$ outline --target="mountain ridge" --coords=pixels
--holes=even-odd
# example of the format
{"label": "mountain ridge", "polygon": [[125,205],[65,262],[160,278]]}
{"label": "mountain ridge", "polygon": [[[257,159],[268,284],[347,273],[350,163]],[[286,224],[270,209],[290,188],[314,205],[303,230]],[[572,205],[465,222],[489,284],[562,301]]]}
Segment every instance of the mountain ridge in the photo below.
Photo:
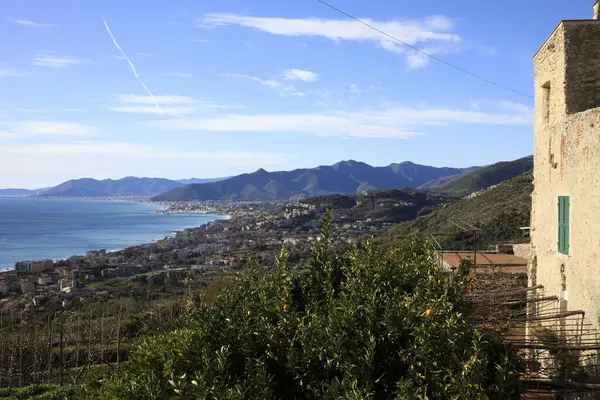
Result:
{"label": "mountain ridge", "polygon": [[47,197],[107,197],[130,196],[151,196],[159,194],[187,184],[187,182],[215,182],[223,178],[215,178],[205,179],[193,178],[178,180],[172,180],[164,178],[156,178],[128,176],[120,179],[107,179],[99,180],[91,178],[86,178],[72,179],[53,187],[42,190],[33,190],[30,195],[37,195]]}
{"label": "mountain ridge", "polygon": [[429,188],[436,192],[455,197],[464,197],[482,191],[516,177],[533,169],[533,156],[531,155],[512,161],[502,161],[472,170],[468,170],[456,176],[445,182],[441,183],[436,187]]}
{"label": "mountain ridge", "polygon": [[405,187],[414,188],[443,176],[461,174],[466,168],[436,167],[417,164],[409,161],[394,163],[381,167],[375,167],[365,163],[353,160],[344,160],[332,165],[322,165],[312,168],[302,168],[289,171],[276,171],[268,172],[261,168],[252,173],[241,174],[218,182],[185,185],[153,197],[153,201],[190,201],[225,200],[250,201],[283,200],[303,197],[322,196],[333,194],[347,194],[379,189],[391,189]]}

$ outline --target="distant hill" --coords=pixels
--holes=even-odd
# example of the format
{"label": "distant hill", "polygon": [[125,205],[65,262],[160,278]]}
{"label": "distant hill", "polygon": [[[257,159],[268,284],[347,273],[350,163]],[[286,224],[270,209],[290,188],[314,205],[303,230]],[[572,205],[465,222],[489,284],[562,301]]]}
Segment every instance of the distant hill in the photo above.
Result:
{"label": "distant hill", "polygon": [[229,177],[215,178],[202,179],[200,178],[180,179],[176,181],[185,185],[190,184],[200,184],[207,183],[216,182],[224,180],[231,178],[231,176],[227,176]]}
{"label": "distant hill", "polygon": [[323,209],[328,208],[334,210],[333,216],[334,220],[350,222],[359,221],[369,221],[369,225],[388,223],[397,223],[409,220],[425,215],[446,204],[450,204],[456,201],[455,199],[419,190],[406,188],[402,189],[396,189],[374,190],[358,194],[342,195],[333,195],[307,198],[300,200],[301,203],[313,205]]}
{"label": "distant hill", "polygon": [[[463,199],[455,203],[439,209],[425,216],[395,225],[375,239],[375,243],[385,247],[390,247],[400,242],[412,234],[420,232],[428,236],[432,234],[445,234],[461,231],[452,224],[451,220],[464,221],[460,224],[468,223],[481,229],[479,236],[482,242],[506,241],[519,238],[519,228],[530,224],[531,201],[531,194],[533,190],[533,177],[530,171],[500,184],[475,197]],[[445,248],[454,247],[455,249],[466,248],[472,244],[473,235],[469,233],[460,233],[457,237],[458,242],[451,243],[447,242]]]}
{"label": "distant hill", "polygon": [[298,169],[291,171],[267,172],[263,168],[252,173],[239,175],[219,182],[186,185],[154,197],[154,201],[227,200],[273,200],[334,194],[347,194],[370,190],[408,187],[414,188],[438,178],[462,173],[465,169],[455,168],[439,168],[406,162],[380,167],[374,167],[364,163],[351,160],[340,162],[331,166],[321,166],[310,169]]}
{"label": "distant hill", "polygon": [[23,197],[27,196],[36,195],[38,192],[38,190],[20,189],[12,188],[8,188],[10,189],[0,189],[0,197]]}
{"label": "distant hill", "polygon": [[452,181],[462,177],[470,174],[478,169],[483,167],[469,167],[462,171],[461,173],[452,175],[445,176],[438,178],[432,180],[420,186],[419,185],[419,189],[435,189],[440,187]]}
{"label": "distant hill", "polygon": [[128,177],[116,180],[109,179],[103,180],[99,180],[88,178],[70,180],[43,192],[43,196],[82,197],[100,197],[123,196],[151,196],[183,185],[178,182],[161,178],[147,178]]}
{"label": "distant hill", "polygon": [[501,183],[533,169],[533,156],[529,156],[514,161],[497,163],[484,167],[472,170],[468,170],[449,179],[445,182],[441,182],[438,178],[439,185],[435,185],[434,181],[420,187],[425,189],[426,186],[440,193],[458,197],[463,197]]}
{"label": "distant hill", "polygon": [[[183,186],[190,182],[214,182],[227,178],[201,179],[194,178],[179,180],[173,180],[162,178],[150,178],[127,177],[116,180],[109,179],[101,180],[86,178],[71,180],[54,187],[46,188],[39,194],[43,196],[58,197],[104,197],[127,196],[152,196],[169,191],[175,188]],[[27,195],[34,195],[38,193],[34,191]]]}

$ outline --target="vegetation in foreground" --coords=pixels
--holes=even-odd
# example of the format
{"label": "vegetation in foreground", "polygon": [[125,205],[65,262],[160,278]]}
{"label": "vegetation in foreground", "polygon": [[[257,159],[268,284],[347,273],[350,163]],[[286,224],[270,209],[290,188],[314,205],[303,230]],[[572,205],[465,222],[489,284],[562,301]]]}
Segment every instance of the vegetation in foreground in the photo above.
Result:
{"label": "vegetation in foreground", "polygon": [[468,309],[461,299],[467,284],[461,277],[450,282],[439,270],[434,257],[424,243],[417,240],[403,248],[383,254],[375,252],[369,245],[340,255],[333,255],[328,246],[328,228],[330,217],[327,212],[322,231],[322,239],[314,248],[309,268],[301,272],[288,267],[284,248],[273,272],[266,274],[257,269],[222,287],[218,297],[197,295],[185,315],[168,329],[150,331],[141,338],[127,362],[108,376],[86,386],[76,398],[129,399],[328,399],[518,398],[520,365],[512,350],[504,345],[500,333],[483,331],[470,325],[466,317]]}
{"label": "vegetation in foreground", "polygon": [[384,253],[377,252],[368,244],[341,254],[334,254],[328,245],[330,214],[326,212],[320,240],[314,247],[310,264],[306,270],[295,270],[288,265],[286,250],[282,251],[274,271],[266,273],[258,268],[228,281],[219,280],[193,298],[185,312],[173,322],[157,324],[151,312],[137,321],[143,334],[126,361],[118,367],[104,368],[81,387],[60,390],[55,387],[14,389],[3,397],[18,399],[33,393],[40,399],[364,399],[423,399],[427,398],[470,399],[519,399],[521,364],[511,348],[507,347],[500,332],[483,330],[468,323],[469,308],[462,298],[469,284],[463,272],[451,280],[439,270],[435,257],[425,242],[417,239],[401,248]]}
{"label": "vegetation in foreground", "polygon": [[0,388],[0,399],[23,400],[58,400],[74,398],[76,392],[73,387],[64,387],[62,388],[57,385],[48,385],[44,384],[42,385],[38,385],[21,388]]}

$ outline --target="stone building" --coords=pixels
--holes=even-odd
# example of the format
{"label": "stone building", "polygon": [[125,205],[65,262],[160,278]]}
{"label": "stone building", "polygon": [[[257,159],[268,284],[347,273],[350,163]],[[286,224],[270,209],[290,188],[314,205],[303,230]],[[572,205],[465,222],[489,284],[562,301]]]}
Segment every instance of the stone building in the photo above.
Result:
{"label": "stone building", "polygon": [[599,0],[594,5],[594,20],[562,20],[534,56],[535,111],[534,134],[534,191],[532,195],[530,285],[544,285],[544,295],[558,295],[564,309],[586,311],[586,320],[598,326],[600,314],[600,39]]}

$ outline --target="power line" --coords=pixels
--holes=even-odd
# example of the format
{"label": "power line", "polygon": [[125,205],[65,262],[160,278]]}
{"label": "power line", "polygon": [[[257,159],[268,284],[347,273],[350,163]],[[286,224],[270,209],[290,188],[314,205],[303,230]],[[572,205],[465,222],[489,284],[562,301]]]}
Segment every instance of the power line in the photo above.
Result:
{"label": "power line", "polygon": [[455,220],[449,220],[449,222],[463,231],[467,232],[472,230],[467,227],[466,229],[465,227],[458,224],[457,224]]}
{"label": "power line", "polygon": [[463,224],[473,229],[473,230],[480,231],[481,231],[481,229],[474,226],[460,219],[457,220],[459,221]]}
{"label": "power line", "polygon": [[360,19],[353,16],[342,10],[323,0],[317,0],[317,1],[341,14],[358,22],[368,27],[393,40],[410,48],[435,60],[444,64],[461,72],[495,86],[532,99],[534,96],[527,94],[490,80],[486,78],[457,66],[407,43]]}

